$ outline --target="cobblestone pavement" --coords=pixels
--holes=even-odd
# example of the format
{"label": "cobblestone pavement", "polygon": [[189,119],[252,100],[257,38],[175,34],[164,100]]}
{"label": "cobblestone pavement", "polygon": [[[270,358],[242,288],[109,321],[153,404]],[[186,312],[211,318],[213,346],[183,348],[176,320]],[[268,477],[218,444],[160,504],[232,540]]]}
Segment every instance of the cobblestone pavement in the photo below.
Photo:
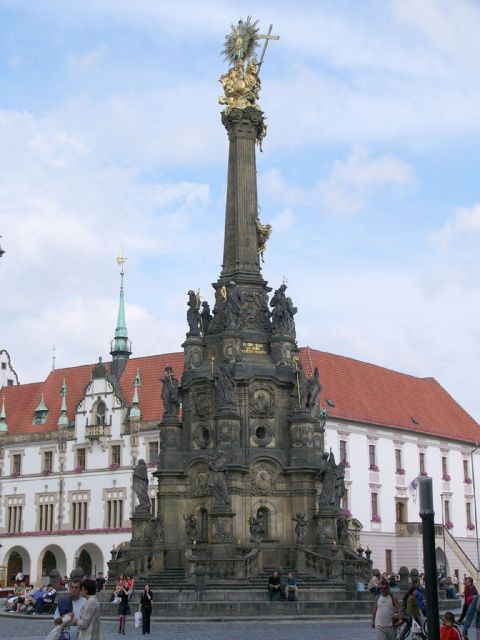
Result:
{"label": "cobblestone pavement", "polygon": [[[319,640],[319,638],[331,638],[337,640],[375,640],[375,635],[366,619],[355,622],[314,622],[298,621],[288,622],[284,621],[263,623],[257,622],[250,622],[158,623],[153,622],[150,638],[154,640],[234,640],[264,640],[269,637],[278,640],[290,640],[294,637],[303,640]],[[43,640],[52,627],[51,621],[9,618],[2,615],[0,619],[0,640],[19,638],[23,640]],[[103,622],[106,640],[118,639],[116,622]],[[128,620],[126,638],[142,638],[141,629],[134,629],[133,616]]]}

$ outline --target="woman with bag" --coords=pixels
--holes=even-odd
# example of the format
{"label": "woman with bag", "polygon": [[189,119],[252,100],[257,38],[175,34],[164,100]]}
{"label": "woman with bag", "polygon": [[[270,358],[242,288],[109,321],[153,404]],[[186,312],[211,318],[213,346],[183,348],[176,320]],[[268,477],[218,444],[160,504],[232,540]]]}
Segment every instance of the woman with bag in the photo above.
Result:
{"label": "woman with bag", "polygon": [[126,582],[126,579],[116,592],[116,596],[119,600],[118,607],[119,624],[118,633],[125,636],[126,618],[130,613],[128,590]]}
{"label": "woman with bag", "polygon": [[143,591],[141,596],[140,605],[142,620],[142,634],[150,634],[150,619],[152,610],[152,606],[153,594],[148,584],[146,584]]}

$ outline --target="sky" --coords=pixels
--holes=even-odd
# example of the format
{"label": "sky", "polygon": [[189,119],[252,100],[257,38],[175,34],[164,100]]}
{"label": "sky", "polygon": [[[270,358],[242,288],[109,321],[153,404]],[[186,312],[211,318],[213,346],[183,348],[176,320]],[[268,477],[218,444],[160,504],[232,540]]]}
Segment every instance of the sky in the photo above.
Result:
{"label": "sky", "polygon": [[297,343],[420,376],[434,376],[470,414],[480,420],[480,273],[478,255],[480,235],[480,4],[472,0],[324,0],[291,2],[258,0],[253,4],[223,1],[103,0],[61,1],[0,0],[0,235],[5,254],[0,262],[1,319],[0,348],[8,349],[21,382],[43,380],[49,373],[54,345],[57,368],[107,359],[118,307],[119,271],[115,258],[122,250],[127,258],[125,282],[127,324],[135,356],[178,351],[185,337],[187,290],[198,289],[211,302],[222,259],[228,141],[220,119],[218,77],[228,69],[220,53],[231,23],[251,14],[265,31],[270,23],[281,39],[269,45],[262,68],[260,104],[268,119],[268,133],[257,159],[259,198],[262,222],[274,225],[262,274],[275,289],[285,277],[296,307]]}

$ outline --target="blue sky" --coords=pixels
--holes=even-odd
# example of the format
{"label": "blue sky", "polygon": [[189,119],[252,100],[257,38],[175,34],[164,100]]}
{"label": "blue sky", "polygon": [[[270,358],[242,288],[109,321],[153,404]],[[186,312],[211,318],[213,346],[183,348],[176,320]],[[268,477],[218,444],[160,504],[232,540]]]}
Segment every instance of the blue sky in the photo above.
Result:
{"label": "blue sky", "polygon": [[218,276],[222,254],[227,142],[220,118],[218,77],[226,70],[220,54],[229,24],[251,12],[265,30],[270,22],[282,39],[270,44],[262,71],[261,105],[268,118],[268,134],[257,162],[262,220],[274,224],[263,273],[274,287],[285,277],[298,310],[297,333],[300,344],[365,360],[416,375],[436,377],[473,416],[480,419],[478,388],[480,364],[480,276],[477,257],[480,234],[479,152],[480,132],[480,4],[469,0],[389,0],[365,2],[257,2],[250,8],[239,2],[180,2],[113,0],[70,2],[0,1],[0,232],[6,253],[1,263],[2,348],[9,349],[22,383],[46,377],[55,344],[58,366],[70,366],[106,357],[115,322],[118,288],[117,255],[122,247],[128,259],[126,269],[127,322],[136,355],[178,350],[185,334],[186,290],[196,288],[212,300],[210,285]]}

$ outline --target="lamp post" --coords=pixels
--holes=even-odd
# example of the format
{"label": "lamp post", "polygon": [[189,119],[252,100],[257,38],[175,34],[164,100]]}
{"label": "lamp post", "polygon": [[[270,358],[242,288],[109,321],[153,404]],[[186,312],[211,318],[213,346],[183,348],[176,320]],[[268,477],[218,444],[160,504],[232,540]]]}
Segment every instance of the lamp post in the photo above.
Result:
{"label": "lamp post", "polygon": [[475,443],[475,448],[470,452],[471,462],[472,479],[474,498],[474,503],[475,525],[476,546],[477,550],[477,573],[480,569],[480,554],[479,539],[478,524],[477,505],[476,490],[475,475],[473,454],[479,449],[479,443]]}
{"label": "lamp post", "polygon": [[432,478],[424,476],[419,478],[420,516],[422,520],[422,533],[425,577],[425,587],[427,607],[427,612],[428,640],[438,640],[440,634],[439,621],[438,595],[435,544],[435,535],[433,493]]}

